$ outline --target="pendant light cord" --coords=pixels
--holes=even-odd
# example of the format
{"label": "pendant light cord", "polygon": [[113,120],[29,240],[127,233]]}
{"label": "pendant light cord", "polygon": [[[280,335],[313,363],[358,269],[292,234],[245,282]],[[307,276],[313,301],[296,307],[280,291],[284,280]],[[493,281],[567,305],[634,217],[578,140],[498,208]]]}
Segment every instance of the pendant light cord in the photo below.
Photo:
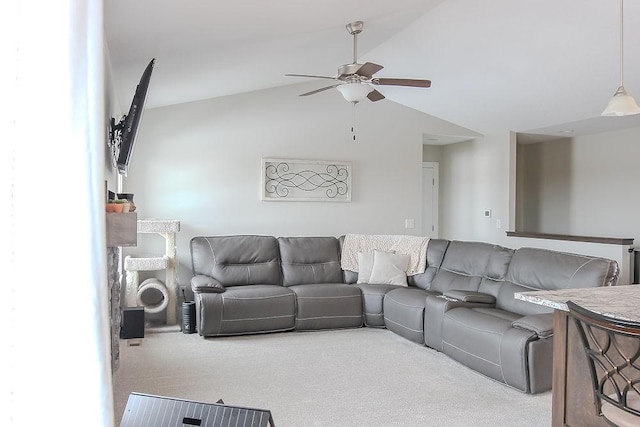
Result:
{"label": "pendant light cord", "polygon": [[623,77],[624,73],[624,64],[623,60],[624,54],[624,25],[623,0],[620,0],[620,71],[620,83],[616,91],[604,111],[600,114],[603,116],[624,116],[640,114],[640,106],[638,106],[632,96],[628,94],[628,93],[624,87]]}
{"label": "pendant light cord", "polygon": [[622,88],[623,84],[623,58],[624,52],[623,31],[624,24],[623,21],[623,0],[620,0],[620,85]]}

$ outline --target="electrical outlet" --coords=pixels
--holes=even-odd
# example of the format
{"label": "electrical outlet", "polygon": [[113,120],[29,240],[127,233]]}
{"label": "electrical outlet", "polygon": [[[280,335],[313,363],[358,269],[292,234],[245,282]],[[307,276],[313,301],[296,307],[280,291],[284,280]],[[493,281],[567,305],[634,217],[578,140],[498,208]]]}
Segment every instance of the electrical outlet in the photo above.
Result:
{"label": "electrical outlet", "polygon": [[501,221],[502,220],[498,219],[496,221],[496,227],[497,229],[501,229],[502,228],[501,225]]}
{"label": "electrical outlet", "polygon": [[405,228],[408,229],[412,229],[416,226],[415,225],[414,219],[405,219]]}

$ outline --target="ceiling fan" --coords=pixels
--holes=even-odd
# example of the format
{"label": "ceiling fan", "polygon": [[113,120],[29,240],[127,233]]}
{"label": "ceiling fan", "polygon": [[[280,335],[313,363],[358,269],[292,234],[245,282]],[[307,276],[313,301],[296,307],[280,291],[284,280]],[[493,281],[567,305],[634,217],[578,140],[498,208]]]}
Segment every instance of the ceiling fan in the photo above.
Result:
{"label": "ceiling fan", "polygon": [[361,64],[357,62],[357,35],[362,32],[364,24],[363,21],[356,21],[346,25],[346,29],[353,37],[353,63],[342,65],[338,67],[338,73],[337,77],[300,74],[284,74],[287,76],[316,78],[334,80],[335,84],[305,93],[298,96],[308,96],[334,88],[338,89],[346,100],[355,104],[362,101],[366,98],[373,102],[385,99],[384,95],[373,87],[386,85],[428,88],[431,86],[431,80],[390,78],[381,78],[373,77],[373,75],[385,67],[374,63],[368,62]]}

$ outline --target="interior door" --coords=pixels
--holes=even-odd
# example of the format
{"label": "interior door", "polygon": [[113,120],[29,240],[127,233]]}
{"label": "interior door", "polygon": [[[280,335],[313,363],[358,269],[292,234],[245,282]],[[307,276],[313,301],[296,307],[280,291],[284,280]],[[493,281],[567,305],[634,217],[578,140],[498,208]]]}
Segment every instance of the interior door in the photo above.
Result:
{"label": "interior door", "polygon": [[423,190],[422,213],[422,234],[427,237],[434,238],[438,237],[438,162],[423,162],[422,185]]}

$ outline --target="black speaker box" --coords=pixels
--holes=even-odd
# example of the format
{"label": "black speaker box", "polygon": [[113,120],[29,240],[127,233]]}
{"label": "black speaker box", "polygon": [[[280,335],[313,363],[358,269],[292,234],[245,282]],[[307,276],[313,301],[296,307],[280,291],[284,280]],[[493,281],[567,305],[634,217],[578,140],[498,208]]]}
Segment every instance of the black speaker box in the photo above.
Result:
{"label": "black speaker box", "polygon": [[187,334],[191,334],[196,332],[196,309],[195,302],[183,302],[182,307],[182,329],[183,333]]}
{"label": "black speaker box", "polygon": [[125,339],[144,338],[144,328],[145,324],[144,307],[126,307],[122,308],[121,317],[121,323],[120,338]]}

